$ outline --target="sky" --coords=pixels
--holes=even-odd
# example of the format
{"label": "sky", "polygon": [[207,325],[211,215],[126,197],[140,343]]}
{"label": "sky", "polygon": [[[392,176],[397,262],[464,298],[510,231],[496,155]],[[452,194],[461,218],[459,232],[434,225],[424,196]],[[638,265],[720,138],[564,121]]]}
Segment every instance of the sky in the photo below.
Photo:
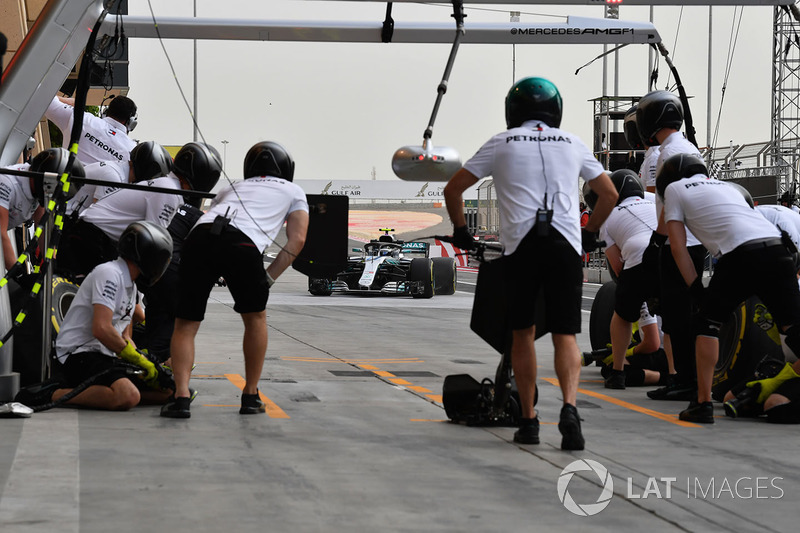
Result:
{"label": "sky", "polygon": [[[268,139],[283,144],[296,159],[296,179],[396,180],[391,168],[391,157],[400,146],[421,144],[450,50],[450,44],[249,42],[198,40],[198,120],[203,137],[224,155],[226,172],[233,179],[241,179],[243,156],[254,143]],[[600,45],[498,45],[461,44],[434,127],[432,144],[455,147],[464,162],[491,136],[505,129],[504,98],[515,79],[533,75],[545,77],[557,84],[564,102],[562,128],[578,135],[591,147],[593,99],[602,96],[602,61],[598,61],[576,73],[577,69],[603,52]],[[770,140],[772,7],[747,6],[739,23],[740,8],[719,6],[712,9],[711,104],[713,147]],[[192,140],[192,121],[157,39],[130,39],[130,96],[139,106],[139,124],[132,137],[179,146]],[[707,145],[709,7],[654,7],[654,22],[688,92],[699,145]],[[276,20],[384,20],[386,3],[295,0],[196,0],[198,17]],[[508,22],[511,9],[521,11],[521,23],[563,22],[566,15],[603,18],[603,6],[465,5],[467,33],[471,22]],[[648,46],[631,44],[619,51],[619,96],[640,96],[648,91]],[[191,106],[193,90],[192,41],[166,40],[165,46]],[[450,5],[393,4],[394,21],[452,22]],[[192,16],[193,0],[150,0],[156,17]],[[621,20],[649,21],[650,7],[621,5]],[[129,2],[130,15],[150,15],[146,0]],[[668,82],[668,67],[662,59],[656,89],[665,89]],[[608,61],[608,95],[614,95],[614,59]],[[724,106],[719,111],[724,86]]]}

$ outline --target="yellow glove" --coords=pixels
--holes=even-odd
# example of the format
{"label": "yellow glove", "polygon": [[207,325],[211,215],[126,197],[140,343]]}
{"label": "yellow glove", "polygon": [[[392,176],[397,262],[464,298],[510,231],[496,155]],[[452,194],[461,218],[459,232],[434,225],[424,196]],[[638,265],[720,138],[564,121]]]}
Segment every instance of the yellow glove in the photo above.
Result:
{"label": "yellow glove", "polygon": [[128,341],[125,347],[117,355],[123,360],[141,368],[147,372],[144,381],[149,384],[157,378],[158,373],[155,365],[142,354]]}
{"label": "yellow glove", "polygon": [[761,384],[761,391],[757,399],[757,403],[762,403],[783,383],[791,379],[800,378],[800,375],[797,374],[790,363],[786,363],[783,369],[774,377],[749,382],[745,385],[748,387],[752,387],[756,384]]}

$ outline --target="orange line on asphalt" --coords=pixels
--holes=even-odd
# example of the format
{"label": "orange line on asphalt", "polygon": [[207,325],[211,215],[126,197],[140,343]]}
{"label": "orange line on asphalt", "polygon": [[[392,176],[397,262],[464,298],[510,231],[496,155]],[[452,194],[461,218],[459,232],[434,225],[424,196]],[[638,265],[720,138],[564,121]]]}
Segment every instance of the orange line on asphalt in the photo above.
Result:
{"label": "orange line on asphalt", "polygon": [[379,376],[384,377],[396,377],[391,373],[387,371],[375,370],[374,369],[373,373]]}
{"label": "orange line on asphalt", "polygon": [[406,387],[406,388],[415,392],[426,393],[430,393],[433,392],[429,389],[421,386],[410,385]]}
{"label": "orange line on asphalt", "polygon": [[442,403],[442,395],[430,394],[426,394],[427,397],[435,401],[436,402]]}
{"label": "orange line on asphalt", "polygon": [[377,367],[372,365],[364,364],[359,364],[361,365],[356,365],[363,369],[368,370],[376,370],[379,368]]}
{"label": "orange line on asphalt", "polygon": [[[266,413],[270,418],[290,419],[289,415],[284,412],[280,407],[267,397],[259,390],[259,396],[266,406]],[[244,378],[237,374],[224,374],[227,379],[242,391],[246,383]]]}
{"label": "orange line on asphalt", "polygon": [[[594,397],[625,408],[684,427],[691,428],[699,428],[703,426],[694,423],[678,420],[675,415],[666,414],[639,406],[607,395],[584,389],[578,388],[578,392]],[[558,380],[554,378],[541,378],[554,386],[559,386]]]}
{"label": "orange line on asphalt", "polygon": [[388,380],[398,385],[402,385],[406,386],[408,385],[412,385],[411,382],[401,378],[393,378]]}

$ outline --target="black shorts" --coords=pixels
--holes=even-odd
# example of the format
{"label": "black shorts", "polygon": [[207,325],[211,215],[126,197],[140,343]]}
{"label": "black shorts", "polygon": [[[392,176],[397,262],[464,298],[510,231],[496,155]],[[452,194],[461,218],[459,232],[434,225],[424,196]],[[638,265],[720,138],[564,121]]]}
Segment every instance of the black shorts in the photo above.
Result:
{"label": "black shorts", "polygon": [[581,329],[581,306],[583,274],[581,256],[556,229],[551,227],[549,237],[538,237],[534,228],[527,234],[513,254],[506,257],[506,291],[508,300],[510,325],[513,330],[525,329],[535,324],[536,301],[540,288],[543,292],[546,311],[546,325],[549,332],[557,334],[578,334]]}
{"label": "black shorts", "polygon": [[234,309],[239,314],[265,311],[269,293],[262,253],[244,233],[232,226],[228,226],[218,235],[210,235],[211,224],[204,224],[194,228],[184,243],[181,255],[178,289],[179,303],[176,312],[177,318],[193,321],[203,321],[209,295],[216,281],[222,276],[226,281],[228,289],[235,302]]}
{"label": "black shorts", "polygon": [[623,270],[618,277],[615,295],[615,312],[622,318],[627,321],[632,323],[638,321],[641,314],[642,305],[651,294],[654,293],[652,285],[652,277],[643,264],[640,264],[632,268]]}
{"label": "black shorts", "polygon": [[102,372],[107,372],[95,381],[94,385],[110,386],[117,380],[129,377],[127,369],[123,366],[118,358],[99,352],[82,352],[69,355],[63,366],[63,373],[66,383],[70,387],[76,387],[88,379]]}
{"label": "black shorts", "polygon": [[793,260],[782,244],[744,251],[737,249],[722,256],[718,262],[703,298],[700,313],[702,317],[715,322],[724,323],[735,308],[749,297],[755,295],[759,297],[769,310],[779,327],[800,325],[800,293]]}
{"label": "black shorts", "polygon": [[781,384],[774,392],[774,394],[778,394],[788,398],[791,403],[800,403],[800,379],[790,379]]}

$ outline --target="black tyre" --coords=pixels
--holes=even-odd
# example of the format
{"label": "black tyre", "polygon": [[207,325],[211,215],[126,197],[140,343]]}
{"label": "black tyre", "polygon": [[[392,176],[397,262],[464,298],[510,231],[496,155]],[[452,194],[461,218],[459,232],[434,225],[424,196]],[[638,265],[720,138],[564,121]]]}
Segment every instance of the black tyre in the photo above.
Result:
{"label": "black tyre", "polygon": [[332,293],[330,280],[323,278],[309,278],[309,282],[308,289],[311,294],[317,296],[330,296]]}
{"label": "black tyre", "polygon": [[412,293],[413,298],[431,298],[434,294],[433,261],[429,258],[416,258],[411,260],[408,276],[409,281],[421,282],[422,290]]}
{"label": "black tyre", "polygon": [[719,357],[715,369],[712,385],[712,398],[718,401],[722,401],[727,391],[741,382],[754,379],[754,371],[763,359],[784,360],[777,328],[764,304],[755,296],[739,305],[723,326],[720,333]]}
{"label": "black tyre", "polygon": [[[26,318],[14,333],[13,356],[13,371],[20,373],[20,385],[25,386],[37,383],[41,380],[43,370],[42,349],[42,314],[43,293],[37,300],[29,301],[30,287],[26,282],[26,286],[22,287],[15,282],[9,281],[9,293],[12,315],[16,316],[24,308]],[[52,294],[50,318],[53,341],[57,337],[68,310],[78,291],[78,286],[65,278],[54,276],[52,280]]]}
{"label": "black tyre", "polygon": [[54,276],[52,281],[53,291],[51,303],[51,313],[52,321],[56,335],[59,331],[64,319],[77,293],[79,286],[63,277]]}
{"label": "black tyre", "polygon": [[610,333],[610,325],[614,312],[616,285],[616,281],[610,281],[603,284],[596,295],[591,308],[589,328],[590,338],[590,343],[593,350],[597,350],[606,348],[607,344],[611,342]]}
{"label": "black tyre", "polygon": [[454,257],[438,257],[432,259],[433,266],[434,288],[435,295],[451,295],[455,293],[457,280],[457,271]]}

